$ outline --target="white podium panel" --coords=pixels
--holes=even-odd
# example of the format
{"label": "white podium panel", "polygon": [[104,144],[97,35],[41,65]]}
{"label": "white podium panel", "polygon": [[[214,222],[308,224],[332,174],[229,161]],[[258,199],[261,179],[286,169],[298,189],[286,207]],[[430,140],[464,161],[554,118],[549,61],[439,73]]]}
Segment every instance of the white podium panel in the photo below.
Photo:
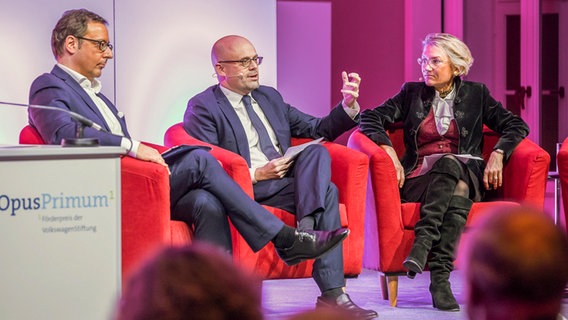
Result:
{"label": "white podium panel", "polygon": [[121,289],[120,156],[125,150],[117,147],[63,148],[56,146],[24,146],[12,147],[0,146],[0,255],[0,319],[109,319]]}

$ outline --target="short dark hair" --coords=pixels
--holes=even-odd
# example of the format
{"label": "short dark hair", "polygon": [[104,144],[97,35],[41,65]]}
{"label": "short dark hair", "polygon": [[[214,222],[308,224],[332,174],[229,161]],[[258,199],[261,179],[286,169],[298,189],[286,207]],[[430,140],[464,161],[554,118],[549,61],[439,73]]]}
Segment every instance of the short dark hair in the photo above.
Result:
{"label": "short dark hair", "polygon": [[84,36],[86,33],[88,23],[93,22],[103,23],[108,26],[108,22],[101,16],[85,9],[74,9],[64,12],[64,13],[57,23],[52,32],[51,43],[52,51],[56,59],[63,54],[63,49],[66,37],[70,35],[78,37]]}

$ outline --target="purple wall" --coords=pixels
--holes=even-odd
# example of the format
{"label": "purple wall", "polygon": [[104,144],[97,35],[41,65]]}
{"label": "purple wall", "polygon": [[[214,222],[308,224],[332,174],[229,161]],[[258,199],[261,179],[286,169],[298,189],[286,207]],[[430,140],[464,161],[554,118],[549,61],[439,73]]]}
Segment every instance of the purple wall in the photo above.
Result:
{"label": "purple wall", "polygon": [[[332,75],[339,74],[343,69],[358,72],[362,78],[359,101],[362,109],[373,108],[399,91],[404,79],[404,1],[348,0],[332,0]],[[331,93],[332,101],[340,99],[341,78],[332,77],[331,82],[332,89]],[[339,142],[347,142],[348,133],[339,138]]]}
{"label": "purple wall", "polygon": [[[331,103],[337,103],[330,101],[331,53],[331,3],[324,2],[277,1],[277,78],[278,88],[286,101],[304,112],[316,116],[322,116],[328,113]],[[338,77],[341,75],[332,75]]]}
{"label": "purple wall", "polygon": [[[358,101],[363,109],[375,107],[389,97],[398,92],[404,80],[404,1],[348,0],[308,1],[281,0],[277,2],[278,58],[278,87],[287,101],[304,111],[316,115],[326,114],[331,106],[341,100],[341,71],[356,72],[362,76],[361,96]],[[342,137],[339,142],[345,142],[346,138]]]}

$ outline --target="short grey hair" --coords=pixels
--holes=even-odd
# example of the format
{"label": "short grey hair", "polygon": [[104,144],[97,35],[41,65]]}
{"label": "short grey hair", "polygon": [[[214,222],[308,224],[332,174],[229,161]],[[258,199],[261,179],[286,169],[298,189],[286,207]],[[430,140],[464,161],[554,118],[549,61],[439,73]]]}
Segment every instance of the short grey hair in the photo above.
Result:
{"label": "short grey hair", "polygon": [[434,46],[443,50],[448,56],[451,64],[457,69],[458,75],[467,75],[474,61],[474,60],[468,47],[465,43],[453,35],[446,33],[429,33],[422,42],[424,48],[428,45]]}

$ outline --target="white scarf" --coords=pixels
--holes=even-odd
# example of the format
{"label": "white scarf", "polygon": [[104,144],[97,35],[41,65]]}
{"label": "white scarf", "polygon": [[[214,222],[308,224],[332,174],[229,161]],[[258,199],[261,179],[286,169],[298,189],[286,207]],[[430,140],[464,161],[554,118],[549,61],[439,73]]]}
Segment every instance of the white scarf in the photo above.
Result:
{"label": "white scarf", "polygon": [[450,125],[452,119],[454,119],[453,110],[454,99],[455,93],[453,88],[452,90],[445,98],[441,98],[438,91],[436,91],[436,96],[433,102],[434,114],[436,125],[437,130],[439,134],[443,136],[447,131]]}

